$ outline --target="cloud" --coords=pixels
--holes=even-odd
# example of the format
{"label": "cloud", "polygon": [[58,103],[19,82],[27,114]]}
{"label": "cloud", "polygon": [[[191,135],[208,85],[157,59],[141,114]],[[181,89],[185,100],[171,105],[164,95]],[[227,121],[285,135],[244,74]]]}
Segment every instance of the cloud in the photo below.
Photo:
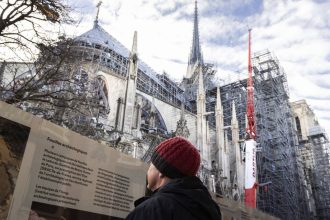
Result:
{"label": "cloud", "polygon": [[235,19],[243,19],[247,17],[252,15],[261,13],[263,9],[263,4],[262,0],[230,0],[226,1],[218,0],[207,0],[209,1],[201,2],[200,11],[200,15],[203,17],[217,17],[221,15]]}
{"label": "cloud", "polygon": [[161,16],[167,16],[176,13],[177,11],[181,11],[186,5],[186,3],[182,1],[168,0],[166,1],[158,1],[158,2],[154,4],[154,6],[158,12],[159,12]]}

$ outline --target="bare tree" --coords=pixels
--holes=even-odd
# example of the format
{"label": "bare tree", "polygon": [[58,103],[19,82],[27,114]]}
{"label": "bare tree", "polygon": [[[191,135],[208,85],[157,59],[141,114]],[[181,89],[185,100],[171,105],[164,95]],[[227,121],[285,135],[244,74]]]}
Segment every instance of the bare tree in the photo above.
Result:
{"label": "bare tree", "polygon": [[73,49],[74,40],[69,39],[62,39],[53,46],[38,45],[40,51],[39,58],[34,62],[12,63],[6,62],[0,63],[0,99],[6,102],[14,105],[34,114],[63,126],[67,127],[84,135],[97,139],[100,135],[98,131],[104,132],[103,125],[99,118],[106,118],[110,110],[104,93],[102,81],[92,76],[83,70],[82,67],[84,60],[82,56]]}
{"label": "bare tree", "polygon": [[[74,23],[69,15],[70,9],[62,0],[8,0],[0,2],[0,48],[7,48],[14,52],[19,51],[15,56],[15,63],[10,60],[6,54],[0,58],[0,99],[46,119],[76,131],[84,135],[97,139],[104,130],[101,118],[106,118],[109,111],[109,106],[102,87],[102,82],[83,71],[81,67],[84,60],[79,54],[72,50],[74,41],[63,37],[58,37],[60,33],[54,33],[50,30],[64,23]],[[30,62],[25,62],[27,57]]]}
{"label": "bare tree", "polygon": [[[29,55],[35,54],[34,46],[41,42],[44,44],[51,44],[57,38],[56,34],[51,34],[55,24],[72,23],[73,21],[69,15],[70,8],[60,0],[2,0],[0,3],[0,47],[9,49],[15,53],[17,49],[28,51]],[[15,56],[20,56],[24,53],[21,52]]]}

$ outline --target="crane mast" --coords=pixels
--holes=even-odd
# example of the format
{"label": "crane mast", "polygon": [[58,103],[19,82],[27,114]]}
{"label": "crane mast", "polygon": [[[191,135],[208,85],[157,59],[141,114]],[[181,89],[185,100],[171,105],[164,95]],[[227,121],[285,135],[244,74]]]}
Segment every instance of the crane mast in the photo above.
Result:
{"label": "crane mast", "polygon": [[254,91],[252,75],[251,51],[251,29],[249,29],[248,50],[248,69],[247,92],[247,125],[246,129],[247,137],[245,141],[245,197],[244,201],[246,206],[248,206],[252,208],[256,208],[256,186],[257,188],[256,177],[257,172],[256,165],[256,132],[254,112]]}
{"label": "crane mast", "polygon": [[248,138],[256,140],[256,136],[255,120],[254,113],[254,91],[252,75],[252,71],[251,54],[251,29],[249,29],[249,37],[248,44],[249,42],[248,51],[248,71],[247,90],[247,116],[248,122],[247,133],[250,137]]}

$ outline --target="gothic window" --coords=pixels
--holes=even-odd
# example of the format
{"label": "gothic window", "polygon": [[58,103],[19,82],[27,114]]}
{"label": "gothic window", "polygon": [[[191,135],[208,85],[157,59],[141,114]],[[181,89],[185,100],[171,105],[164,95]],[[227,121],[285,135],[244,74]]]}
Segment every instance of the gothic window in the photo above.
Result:
{"label": "gothic window", "polygon": [[296,117],[295,118],[296,126],[298,138],[298,140],[301,140],[302,138],[302,134],[300,121],[298,116]]}
{"label": "gothic window", "polygon": [[96,86],[98,102],[100,106],[100,114],[101,114],[105,117],[106,117],[108,113],[109,115],[110,109],[108,101],[108,90],[106,84],[106,82],[104,78],[100,76],[98,76],[96,80]]}
{"label": "gothic window", "polygon": [[167,133],[167,129],[164,121],[160,113],[154,105],[147,99],[143,97],[142,98],[142,106],[140,106],[141,110],[141,130],[142,130],[148,133],[153,132],[165,134]]}

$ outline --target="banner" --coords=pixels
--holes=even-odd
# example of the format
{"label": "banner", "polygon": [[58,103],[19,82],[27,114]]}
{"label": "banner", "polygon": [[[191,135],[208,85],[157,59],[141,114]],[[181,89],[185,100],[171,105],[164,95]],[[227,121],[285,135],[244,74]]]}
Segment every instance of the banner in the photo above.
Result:
{"label": "banner", "polygon": [[256,143],[253,139],[245,141],[245,185],[245,189],[249,189],[254,187],[256,183],[256,170],[257,172],[256,163]]}
{"label": "banner", "polygon": [[25,112],[0,101],[0,176],[1,180],[0,189],[0,219],[18,220],[51,219],[124,219],[134,206],[133,201],[145,194],[147,164],[121,153],[111,148],[89,139],[67,129],[63,128]]}
{"label": "banner", "polygon": [[256,183],[257,177],[256,156],[256,144],[255,140],[251,139],[245,141],[245,196],[245,205],[250,207],[252,208],[256,208]]}

